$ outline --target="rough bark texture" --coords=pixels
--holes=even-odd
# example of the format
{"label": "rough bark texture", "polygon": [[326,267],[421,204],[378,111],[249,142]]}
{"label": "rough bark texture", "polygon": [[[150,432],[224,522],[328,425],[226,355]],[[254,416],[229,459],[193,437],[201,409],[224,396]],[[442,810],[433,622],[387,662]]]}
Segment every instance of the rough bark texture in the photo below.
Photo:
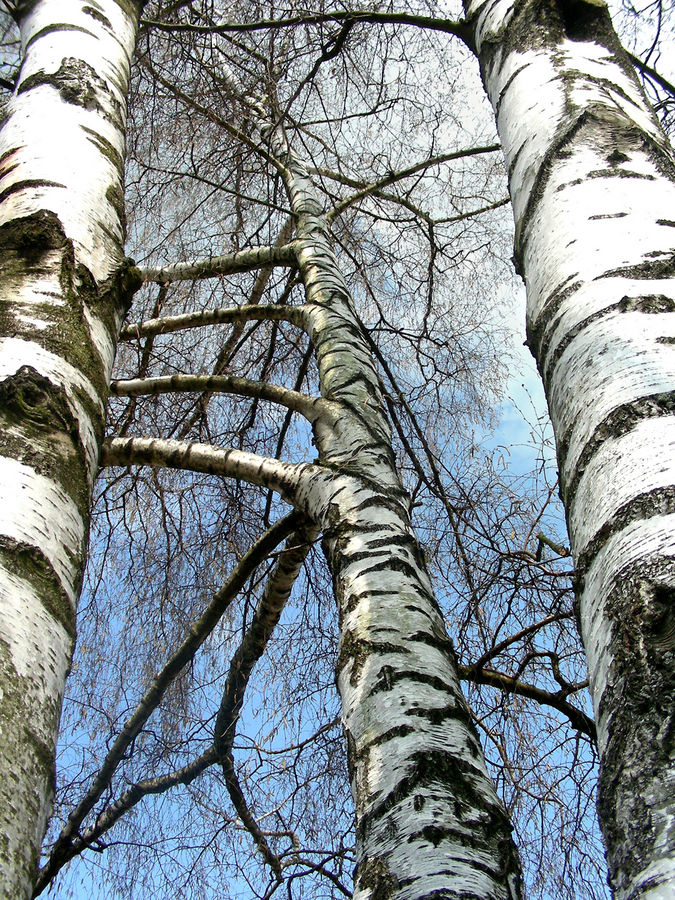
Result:
{"label": "rough bark texture", "polygon": [[468,3],[486,90],[494,106],[508,169],[516,226],[515,258],[528,287],[528,341],[542,374],[557,441],[561,488],[576,565],[580,625],[587,653],[601,756],[599,810],[616,898],[663,900],[675,894],[675,675],[675,417],[675,168],[672,154],[612,28],[607,10],[601,2],[528,2]]}
{"label": "rough bark texture", "polygon": [[398,476],[376,370],[331,246],[325,219],[305,170],[278,133],[271,146],[284,167],[282,174],[297,225],[297,258],[306,293],[303,318],[316,351],[321,390],[328,406],[313,423],[320,465],[334,475],[330,480],[309,477],[309,511],[321,525],[339,609],[340,641],[337,676],[356,813],[357,857],[354,897],[363,900],[434,898],[513,900],[520,897],[520,871],[508,819],[486,771],[482,750],[459,686],[454,650],[445,630],[410,520],[409,499]]}
{"label": "rough bark texture", "polygon": [[124,262],[123,177],[125,102],[137,13],[132,3],[103,0],[93,6],[59,0],[44,0],[18,8],[23,58],[15,92],[5,108],[0,139],[0,658],[0,898],[29,897],[53,789],[53,758],[62,694],[75,634],[75,606],[83,565],[91,488],[97,466],[110,371],[126,297],[133,288],[133,270]]}

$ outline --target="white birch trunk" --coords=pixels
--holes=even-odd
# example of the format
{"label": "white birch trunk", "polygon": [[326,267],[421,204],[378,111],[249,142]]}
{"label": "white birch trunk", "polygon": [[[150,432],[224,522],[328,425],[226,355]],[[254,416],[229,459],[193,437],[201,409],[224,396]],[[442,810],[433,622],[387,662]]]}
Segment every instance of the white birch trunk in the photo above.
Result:
{"label": "white birch trunk", "polygon": [[616,898],[667,899],[675,895],[675,674],[675,417],[675,168],[673,156],[612,29],[608,13],[600,0],[550,3],[469,0],[466,11],[472,23],[485,86],[494,107],[509,174],[516,227],[515,258],[528,287],[528,341],[542,374],[557,441],[561,487],[576,564],[580,624],[587,654],[601,757],[599,810]]}
{"label": "white birch trunk", "polygon": [[323,528],[324,546],[333,577],[340,619],[340,644],[337,677],[356,813],[357,860],[354,897],[363,900],[432,898],[515,900],[521,896],[519,866],[508,819],[486,771],[482,750],[459,685],[454,650],[445,628],[410,520],[409,498],[399,480],[376,370],[331,246],[325,219],[306,172],[278,132],[271,142],[274,154],[286,166],[282,174],[297,225],[297,258],[306,293],[303,317],[316,352],[322,394],[331,408],[312,422],[322,467],[334,473],[332,479],[309,479],[308,510]]}
{"label": "white birch trunk", "polygon": [[0,145],[0,733],[0,898],[29,897],[53,789],[53,757],[64,682],[70,661],[75,630],[75,605],[82,572],[92,480],[97,468],[107,390],[118,330],[135,274],[124,261],[123,172],[126,95],[138,10],[131,0],[99,0],[91,5],[55,0],[41,0],[17,8],[24,56],[15,92],[4,110]]}

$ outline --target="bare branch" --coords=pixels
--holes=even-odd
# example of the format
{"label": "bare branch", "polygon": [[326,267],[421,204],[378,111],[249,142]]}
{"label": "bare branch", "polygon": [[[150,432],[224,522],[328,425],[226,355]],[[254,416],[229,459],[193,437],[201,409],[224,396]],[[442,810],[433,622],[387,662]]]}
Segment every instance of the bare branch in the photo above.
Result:
{"label": "bare branch", "polygon": [[142,24],[147,27],[170,32],[187,31],[207,33],[250,32],[262,30],[269,30],[334,22],[352,22],[356,24],[390,24],[407,25],[448,34],[460,38],[469,48],[473,50],[470,34],[470,30],[464,22],[407,13],[389,13],[366,10],[360,11],[345,11],[337,10],[329,13],[303,15],[274,20],[263,20],[247,23],[222,22],[215,26],[204,26],[185,24],[164,23],[155,20],[143,19]]}
{"label": "bare branch", "polygon": [[[65,864],[103,832],[97,827],[89,840],[78,836],[80,825],[111,782],[113,775],[124,755],[162,699],[167,689],[179,673],[189,662],[210,634],[230,604],[243,588],[246,582],[277,545],[297,528],[300,520],[299,514],[293,511],[268,529],[249,549],[237,564],[225,583],[215,595],[200,618],[192,624],[186,637],[155,677],[111,746],[101,767],[92,781],[88,791],[70,815],[53,847],[48,861],[38,875],[38,886],[41,891]],[[113,824],[115,817],[107,827]]]}
{"label": "bare branch", "polygon": [[675,85],[660,74],[652,67],[648,65],[637,56],[628,52],[627,54],[634,66],[638,69],[651,80],[657,84],[671,95],[675,99]]}
{"label": "bare branch", "polygon": [[549,692],[530,684],[523,682],[512,676],[489,669],[478,669],[473,666],[457,666],[460,679],[476,684],[490,685],[508,693],[516,694],[553,708],[566,715],[574,728],[590,737],[594,742],[597,738],[595,723],[591,718],[568,702],[561,694]]}
{"label": "bare branch", "polygon": [[262,656],[301,569],[310,547],[317,534],[316,529],[308,533],[296,532],[289,538],[269,579],[250,626],[232,659],[214,731],[214,746],[217,751],[231,800],[244,825],[253,837],[260,852],[280,880],[282,867],[279,859],[273,852],[249,809],[235,770],[232,747],[247,684],[255,664]]}
{"label": "bare branch", "polygon": [[278,385],[232,376],[196,375],[174,375],[151,378],[113,381],[110,388],[113,395],[133,397],[155,395],[172,392],[191,391],[221,392],[262,399],[282,405],[302,415],[311,422],[315,422],[329,407],[329,402],[321,398],[313,398],[301,393]]}
{"label": "bare branch", "polygon": [[287,501],[293,503],[297,490],[313,475],[325,476],[330,473],[322,467],[307,463],[294,464],[231,448],[223,449],[207,444],[185,442],[167,439],[139,438],[110,438],[103,443],[102,466],[123,466],[146,465],[186,470],[241,479],[246,482],[278,491]]}
{"label": "bare branch", "polygon": [[142,337],[160,334],[166,334],[185,329],[234,322],[240,323],[253,320],[290,321],[299,326],[303,325],[302,307],[281,305],[259,305],[248,304],[241,306],[216,308],[182,314],[170,317],[156,318],[125,326],[120,333],[120,341],[127,341]]}
{"label": "bare branch", "polygon": [[371,194],[376,194],[384,188],[397,182],[434,166],[458,159],[496,152],[501,149],[499,143],[482,147],[470,148],[439,155],[420,162],[397,172],[391,172],[377,181],[370,184],[363,183],[328,169],[316,169],[317,173],[352,187],[359,188],[358,192],[340,203],[326,217],[331,220],[362,198]]}
{"label": "bare branch", "polygon": [[[215,750],[212,746],[186,766],[172,772],[142,781],[135,784],[125,792],[97,818],[95,824],[83,832],[81,836],[73,840],[68,859],[71,859],[92,845],[127,812],[146,796],[161,793],[179,784],[188,785],[208,768],[218,761]],[[46,866],[37,876],[33,897],[37,897],[49,884],[54,875],[47,876]]]}
{"label": "bare branch", "polygon": [[224,255],[188,262],[181,262],[170,266],[158,268],[147,268],[139,267],[139,271],[144,281],[148,282],[167,283],[177,281],[211,278],[234,273],[249,271],[268,266],[294,266],[296,262],[295,251],[292,244],[287,244],[281,247],[259,247]]}

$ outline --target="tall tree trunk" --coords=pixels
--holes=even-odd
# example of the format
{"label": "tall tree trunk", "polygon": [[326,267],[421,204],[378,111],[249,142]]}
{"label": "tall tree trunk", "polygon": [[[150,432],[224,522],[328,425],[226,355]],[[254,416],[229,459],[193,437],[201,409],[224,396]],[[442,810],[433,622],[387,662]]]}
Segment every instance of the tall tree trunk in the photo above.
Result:
{"label": "tall tree trunk", "polygon": [[486,89],[493,104],[508,169],[516,227],[515,258],[528,287],[528,341],[543,378],[557,441],[561,488],[575,560],[579,615],[588,661],[601,757],[599,814],[608,852],[611,882],[618,898],[667,898],[675,893],[675,674],[675,392],[675,169],[672,153],[613,30],[607,10],[600,0],[562,0],[496,4],[473,0],[467,6]]}
{"label": "tall tree trunk", "polygon": [[445,629],[410,520],[409,499],[399,480],[376,370],[332,248],[323,212],[303,165],[289,150],[279,129],[271,147],[283,166],[282,175],[296,221],[298,265],[307,296],[303,316],[316,353],[325,412],[313,422],[320,465],[334,474],[327,480],[316,478],[309,490],[309,510],[323,527],[325,552],[333,575],[340,619],[340,642],[337,677],[356,814],[357,860],[354,897],[363,900],[436,898],[472,900],[516,900],[521,896],[519,863],[508,818],[486,771],[484,756],[459,685],[454,649]]}
{"label": "tall tree trunk", "polygon": [[55,0],[41,0],[16,6],[24,56],[16,88],[4,111],[0,142],[0,686],[0,898],[29,897],[53,790],[54,750],[64,684],[73,648],[76,603],[86,546],[91,488],[97,468],[110,373],[120,321],[134,284],[134,271],[124,259],[123,169],[126,96],[138,11],[132,0],[100,0],[92,5]]}

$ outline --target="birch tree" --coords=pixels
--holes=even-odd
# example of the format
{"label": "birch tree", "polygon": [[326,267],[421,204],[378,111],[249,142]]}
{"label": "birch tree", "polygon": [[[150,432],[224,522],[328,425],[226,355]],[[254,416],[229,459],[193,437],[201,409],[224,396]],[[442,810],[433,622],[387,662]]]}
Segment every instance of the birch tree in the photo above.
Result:
{"label": "birch tree", "polygon": [[53,757],[64,683],[72,654],[77,593],[82,576],[92,484],[97,471],[108,385],[119,327],[133,287],[124,255],[123,169],[126,94],[138,12],[134,4],[103,3],[93,6],[56,2],[38,2],[10,7],[20,33],[21,59],[11,98],[5,104],[0,140],[2,183],[0,215],[2,326],[0,353],[3,428],[0,479],[2,509],[0,621],[2,724],[0,743],[0,860],[2,897],[29,897],[53,790]]}
{"label": "birch tree", "polygon": [[673,300],[672,255],[673,153],[616,38],[605,4],[562,2],[546,8],[531,4],[467,5],[487,92],[495,108],[509,174],[516,227],[515,259],[528,287],[528,342],[542,374],[557,441],[562,492],[574,557],[580,623],[588,660],[601,759],[598,809],[608,851],[611,883],[618,898],[667,898],[675,885],[675,846],[672,825],[675,779],[672,762],[673,652],[672,352]]}
{"label": "birch tree", "polygon": [[[602,897],[601,854],[588,821],[596,726],[584,703],[585,674],[572,622],[568,551],[549,512],[557,485],[511,480],[471,431],[482,431],[504,372],[491,309],[504,301],[495,284],[505,272],[504,189],[491,125],[458,118],[457,109],[476,109],[476,91],[459,77],[477,48],[491,98],[515,130],[514,147],[500,134],[506,154],[531,174],[529,182],[510,171],[521,269],[541,273],[553,250],[525,252],[535,200],[518,207],[521,182],[541,184],[517,144],[518,134],[550,166],[541,123],[499,103],[501,84],[520,86],[521,61],[508,61],[534,42],[538,62],[553,24],[536,20],[531,33],[499,24],[502,7],[469,9],[466,22],[432,16],[437,10],[290,10],[242,4],[223,10],[195,4],[148,8],[139,41],[128,175],[134,268],[110,267],[136,295],[117,359],[84,604],[79,619],[80,646],[64,723],[59,798],[34,893],[55,885],[74,858],[117,860],[117,894],[221,892],[225,877],[231,893],[351,896],[368,897],[518,897],[522,891],[510,820],[516,825],[531,896]],[[598,27],[563,9],[563,28]],[[545,214],[538,239],[561,241]],[[605,823],[621,808],[611,796],[600,809]],[[558,386],[561,409],[582,395]],[[109,320],[110,362],[119,318]],[[556,127],[543,93],[541,119]],[[328,571],[322,569],[316,544],[321,535]],[[335,668],[342,710],[330,692]],[[598,522],[587,502],[577,517]],[[470,708],[459,690],[460,678],[469,689]]]}

